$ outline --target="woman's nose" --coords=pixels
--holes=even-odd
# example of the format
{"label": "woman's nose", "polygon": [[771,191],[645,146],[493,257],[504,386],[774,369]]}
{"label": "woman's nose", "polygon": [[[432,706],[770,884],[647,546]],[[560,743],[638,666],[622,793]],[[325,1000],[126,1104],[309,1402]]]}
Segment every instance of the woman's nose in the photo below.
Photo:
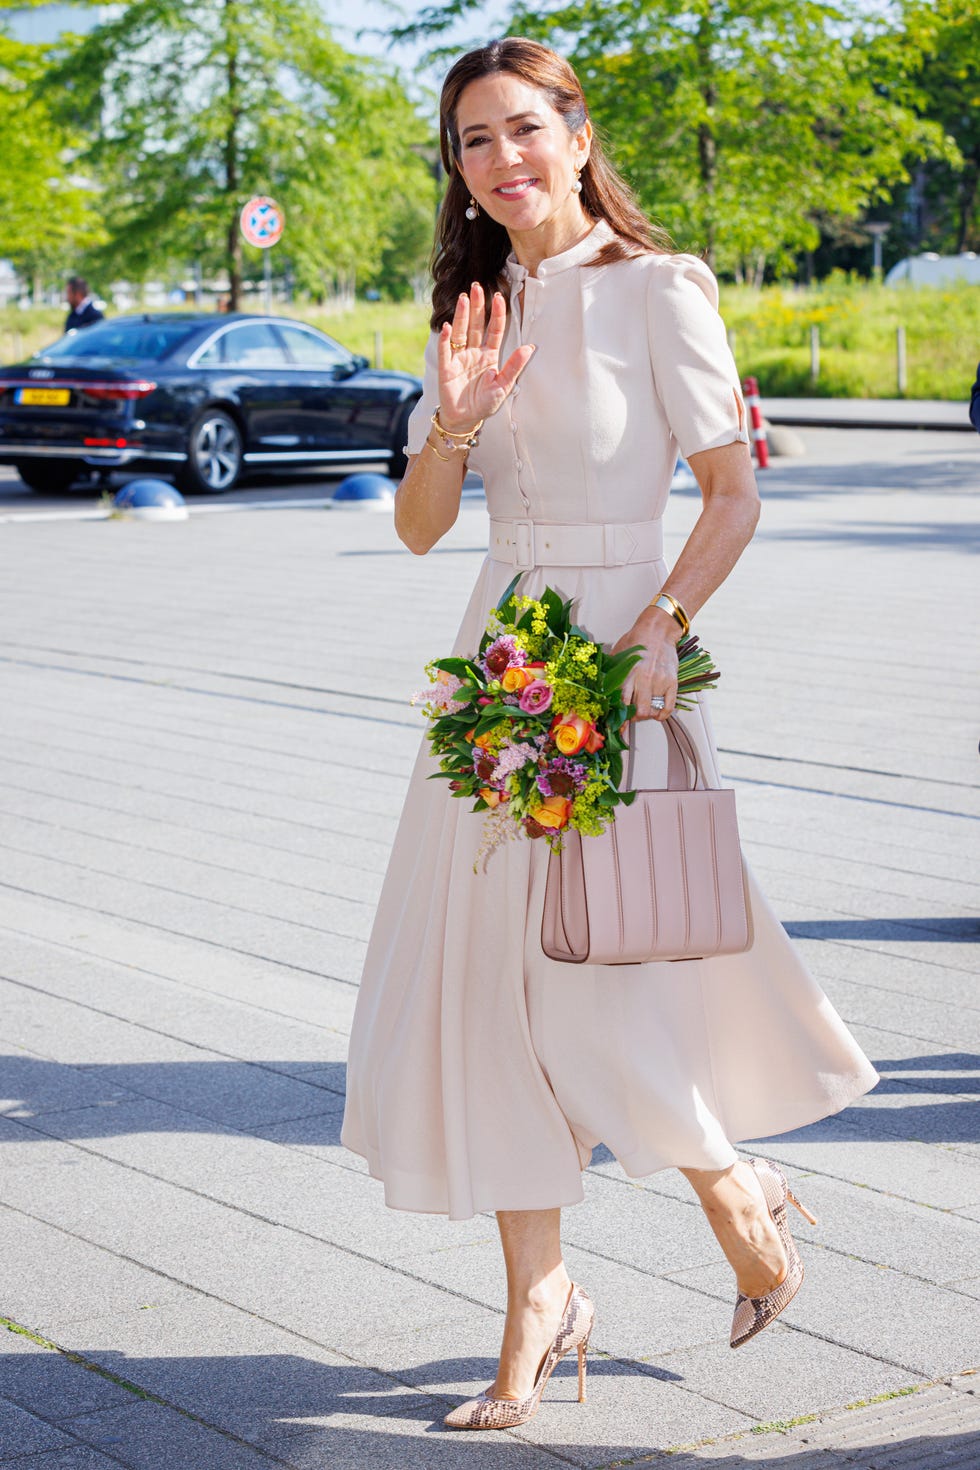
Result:
{"label": "woman's nose", "polygon": [[506,136],[497,140],[494,150],[494,161],[498,166],[509,167],[521,160],[521,153],[516,141]]}

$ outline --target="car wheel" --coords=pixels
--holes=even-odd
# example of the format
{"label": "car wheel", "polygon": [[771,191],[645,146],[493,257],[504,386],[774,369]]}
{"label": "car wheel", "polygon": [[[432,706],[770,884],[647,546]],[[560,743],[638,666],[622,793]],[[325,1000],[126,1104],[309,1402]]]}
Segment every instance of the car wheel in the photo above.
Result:
{"label": "car wheel", "polygon": [[238,426],[231,416],[222,410],[211,408],[204,411],[192,425],[187,446],[188,458],[177,477],[178,487],[193,493],[223,493],[232,489],[240,477],[243,464],[242,436]]}
{"label": "car wheel", "polygon": [[57,494],[67,491],[78,477],[89,468],[80,461],[66,460],[34,460],[27,462],[18,462],[15,467],[22,481],[32,490],[39,493]]}
{"label": "car wheel", "polygon": [[399,482],[407,470],[407,457],[404,451],[407,438],[408,421],[418,401],[417,399],[404,404],[401,408],[395,422],[395,428],[392,441],[392,454],[389,467],[389,476]]}

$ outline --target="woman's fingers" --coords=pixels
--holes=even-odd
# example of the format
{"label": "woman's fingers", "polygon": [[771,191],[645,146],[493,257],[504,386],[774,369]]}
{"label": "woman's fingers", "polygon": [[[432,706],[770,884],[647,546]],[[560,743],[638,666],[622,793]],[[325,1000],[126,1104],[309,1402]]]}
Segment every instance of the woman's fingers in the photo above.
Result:
{"label": "woman's fingers", "polygon": [[491,302],[490,312],[486,335],[485,349],[496,356],[501,346],[506,327],[506,305],[503,295],[499,292],[494,292]]}
{"label": "woman's fingers", "polygon": [[533,356],[536,349],[533,345],[527,344],[515,349],[506,362],[496,375],[496,386],[503,391],[505,396],[509,394],[517,380]]}
{"label": "woman's fingers", "polygon": [[485,301],[483,287],[477,282],[473,282],[471,288],[468,303],[468,322],[467,345],[472,348],[479,348],[483,346],[485,325]]}

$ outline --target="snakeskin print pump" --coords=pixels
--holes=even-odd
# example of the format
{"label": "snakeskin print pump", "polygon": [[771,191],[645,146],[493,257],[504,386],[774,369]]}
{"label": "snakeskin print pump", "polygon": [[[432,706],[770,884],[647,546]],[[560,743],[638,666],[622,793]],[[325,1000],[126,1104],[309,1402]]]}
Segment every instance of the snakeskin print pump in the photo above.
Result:
{"label": "snakeskin print pump", "polygon": [[783,1280],[767,1294],[759,1297],[748,1297],[738,1293],[731,1333],[731,1348],[741,1346],[773,1322],[795,1296],[803,1281],[804,1275],[803,1263],[787,1223],[787,1202],[792,1203],[811,1224],[817,1224],[816,1218],[794,1197],[782,1172],[775,1164],[754,1157],[750,1162],[760,1181],[769,1211],[777,1230],[786,1255],[787,1271]]}
{"label": "snakeskin print pump", "polygon": [[489,1389],[477,1397],[464,1402],[445,1417],[444,1422],[449,1428],[475,1430],[512,1428],[531,1419],[538,1410],[545,1385],[561,1359],[575,1347],[578,1351],[578,1402],[585,1402],[586,1372],[586,1352],[594,1321],[594,1305],[582,1288],[573,1283],[558,1331],[541,1364],[532,1390],[525,1398],[517,1400],[493,1398]]}

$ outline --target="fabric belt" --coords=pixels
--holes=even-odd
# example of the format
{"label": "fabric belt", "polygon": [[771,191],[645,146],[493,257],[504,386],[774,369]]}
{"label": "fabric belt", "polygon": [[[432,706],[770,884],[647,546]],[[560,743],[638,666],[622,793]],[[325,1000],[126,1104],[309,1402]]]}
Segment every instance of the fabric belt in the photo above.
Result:
{"label": "fabric belt", "polygon": [[518,570],[529,570],[538,566],[610,567],[655,561],[663,556],[662,522],[586,524],[552,523],[520,519],[491,518],[488,554],[491,559],[509,564]]}

